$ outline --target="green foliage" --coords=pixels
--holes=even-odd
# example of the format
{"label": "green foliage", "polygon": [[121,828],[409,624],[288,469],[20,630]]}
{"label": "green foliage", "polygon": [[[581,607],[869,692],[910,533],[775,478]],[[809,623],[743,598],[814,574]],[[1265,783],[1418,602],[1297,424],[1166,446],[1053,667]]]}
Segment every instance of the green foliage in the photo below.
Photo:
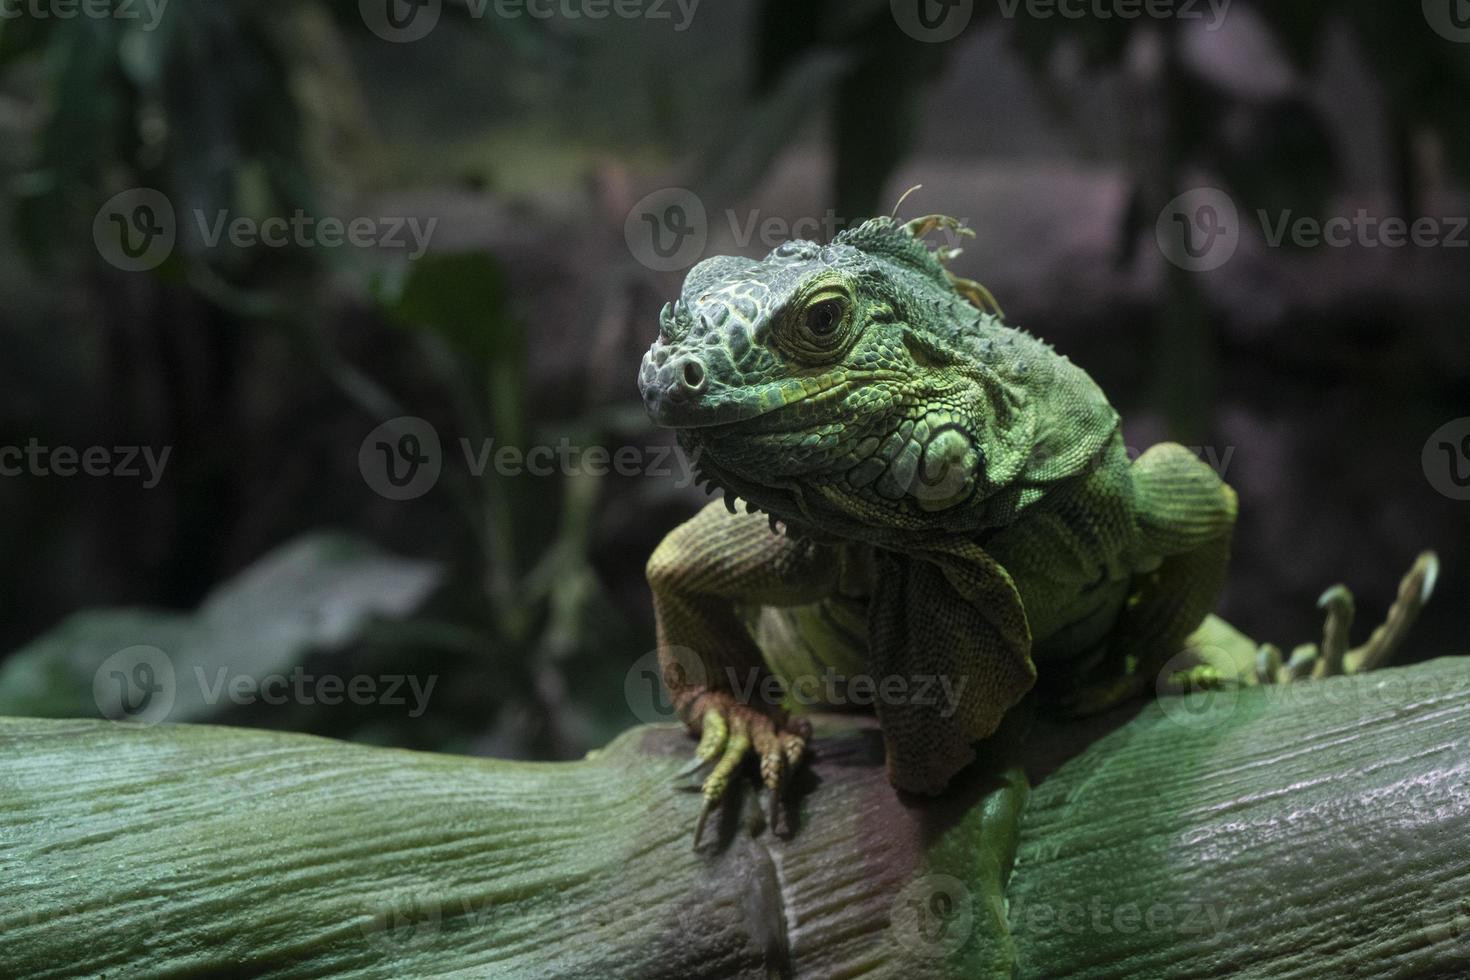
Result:
{"label": "green foliage", "polygon": [[94,685],[111,683],[98,672],[117,653],[138,647],[157,648],[172,671],[168,711],[153,721],[206,721],[218,718],[231,705],[228,698],[210,697],[216,677],[251,678],[257,685],[269,675],[290,673],[314,651],[339,648],[358,638],[378,618],[398,619],[414,614],[442,581],[443,569],[433,563],[399,558],[363,540],[341,534],[317,533],[280,547],[234,578],[218,586],[193,614],[143,609],[100,609],[78,613],[8,658],[0,668],[0,714],[52,717],[96,717],[101,707]]}
{"label": "green foliage", "polygon": [[379,280],[376,298],[385,314],[396,323],[433,331],[474,368],[487,371],[497,365],[520,366],[523,343],[517,323],[508,315],[506,286],[503,273],[492,257],[482,252],[430,253],[403,269],[397,278]]}
{"label": "green foliage", "polygon": [[[70,243],[85,241],[93,214],[110,194],[131,186],[156,186],[182,209],[246,211],[264,205],[277,214],[312,208],[299,113],[291,85],[292,55],[284,36],[291,20],[274,7],[233,0],[161,4],[159,24],[146,29],[139,21],[92,17],[21,19],[23,27],[0,38],[0,64],[33,61],[43,70],[43,97],[50,108],[37,135],[36,153],[20,187],[19,238],[35,258],[50,257]],[[218,250],[189,258],[240,276],[242,256]]]}

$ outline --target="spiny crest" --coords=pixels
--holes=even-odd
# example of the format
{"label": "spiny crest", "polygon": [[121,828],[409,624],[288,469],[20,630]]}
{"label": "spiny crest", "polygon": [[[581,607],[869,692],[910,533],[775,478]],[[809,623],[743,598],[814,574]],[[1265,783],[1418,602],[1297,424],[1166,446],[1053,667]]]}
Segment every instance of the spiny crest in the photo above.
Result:
{"label": "spiny crest", "polygon": [[945,270],[938,255],[910,230],[912,223],[900,223],[889,217],[879,216],[868,220],[853,228],[842,231],[834,239],[834,244],[852,246],[872,256],[894,261],[939,282],[945,282]]}
{"label": "spiny crest", "polygon": [[[724,506],[731,515],[737,514],[737,504],[743,504],[745,514],[766,514],[771,533],[792,537],[796,540],[807,533],[806,529],[793,522],[783,520],[773,514],[763,511],[750,501],[741,499],[736,492],[723,484],[703,466],[698,462],[698,451],[693,451],[692,456],[692,467],[695,479],[695,485],[703,489],[708,496],[718,491],[722,493]],[[681,432],[680,441],[681,448],[689,449],[687,442]]]}
{"label": "spiny crest", "polygon": [[666,343],[678,341],[687,335],[693,326],[693,318],[685,303],[680,299],[664,305],[659,314],[659,338]]}
{"label": "spiny crest", "polygon": [[833,243],[853,246],[868,254],[897,262],[939,283],[947,285],[978,309],[1003,317],[1003,312],[989,291],[977,282],[954,275],[945,265],[962,252],[962,248],[942,245],[930,249],[923,239],[937,229],[962,237],[974,237],[975,232],[956,218],[934,214],[902,222],[890,217],[875,217],[837,235]]}

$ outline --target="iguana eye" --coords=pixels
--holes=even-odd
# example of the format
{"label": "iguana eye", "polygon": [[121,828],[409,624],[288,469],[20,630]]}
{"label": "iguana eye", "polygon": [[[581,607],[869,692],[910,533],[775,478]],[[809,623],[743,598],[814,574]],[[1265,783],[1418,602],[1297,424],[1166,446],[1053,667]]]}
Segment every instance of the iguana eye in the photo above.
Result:
{"label": "iguana eye", "polygon": [[785,309],[777,324],[775,342],[789,356],[812,365],[825,363],[840,355],[852,338],[855,306],[854,298],[846,282],[838,277],[829,275],[809,283]]}
{"label": "iguana eye", "polygon": [[829,299],[810,305],[806,311],[806,324],[809,331],[818,338],[826,337],[835,332],[841,323],[844,311],[842,301],[835,299]]}

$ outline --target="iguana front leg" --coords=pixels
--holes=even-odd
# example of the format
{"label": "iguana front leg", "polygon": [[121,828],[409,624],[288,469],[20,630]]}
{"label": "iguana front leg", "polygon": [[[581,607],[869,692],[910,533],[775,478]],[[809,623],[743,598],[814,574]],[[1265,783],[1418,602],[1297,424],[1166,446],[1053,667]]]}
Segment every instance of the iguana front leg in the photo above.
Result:
{"label": "iguana front leg", "polygon": [[[737,609],[741,606],[792,606],[818,601],[834,591],[839,563],[836,548],[773,533],[765,516],[729,512],[717,501],[665,537],[648,562],[647,573],[653,596],[661,670],[678,713],[692,733],[702,735],[696,753],[700,761],[716,763],[702,787],[704,803],[694,831],[697,846],[706,818],[722,798],[737,767],[752,748],[759,757],[763,782],[770,789],[772,820],[787,776],[800,763],[810,730],[805,720],[790,718],[776,702],[748,703],[769,690],[769,676],[759,651]],[[679,660],[693,655],[693,665]]]}
{"label": "iguana front leg", "polygon": [[[1109,643],[1109,655],[1103,669],[1112,673],[1083,684],[1065,700],[1068,708],[1079,715],[1105,710],[1154,686],[1156,673],[1187,646],[1186,639],[1214,605],[1224,582],[1237,507],[1236,495],[1213,470],[1180,444],[1164,443],[1151,447],[1129,466],[1137,540],[1135,559],[1141,566]],[[1206,664],[1178,679],[1178,683],[1203,682],[1214,676],[1215,666]]]}

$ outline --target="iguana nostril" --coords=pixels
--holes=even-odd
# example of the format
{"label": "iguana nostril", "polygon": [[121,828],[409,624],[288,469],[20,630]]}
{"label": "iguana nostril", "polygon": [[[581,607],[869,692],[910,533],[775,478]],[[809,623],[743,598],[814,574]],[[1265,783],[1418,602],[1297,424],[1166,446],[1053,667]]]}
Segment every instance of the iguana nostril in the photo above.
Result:
{"label": "iguana nostril", "polygon": [[704,365],[697,357],[686,357],[678,369],[679,386],[684,394],[697,395],[705,389],[707,379]]}

